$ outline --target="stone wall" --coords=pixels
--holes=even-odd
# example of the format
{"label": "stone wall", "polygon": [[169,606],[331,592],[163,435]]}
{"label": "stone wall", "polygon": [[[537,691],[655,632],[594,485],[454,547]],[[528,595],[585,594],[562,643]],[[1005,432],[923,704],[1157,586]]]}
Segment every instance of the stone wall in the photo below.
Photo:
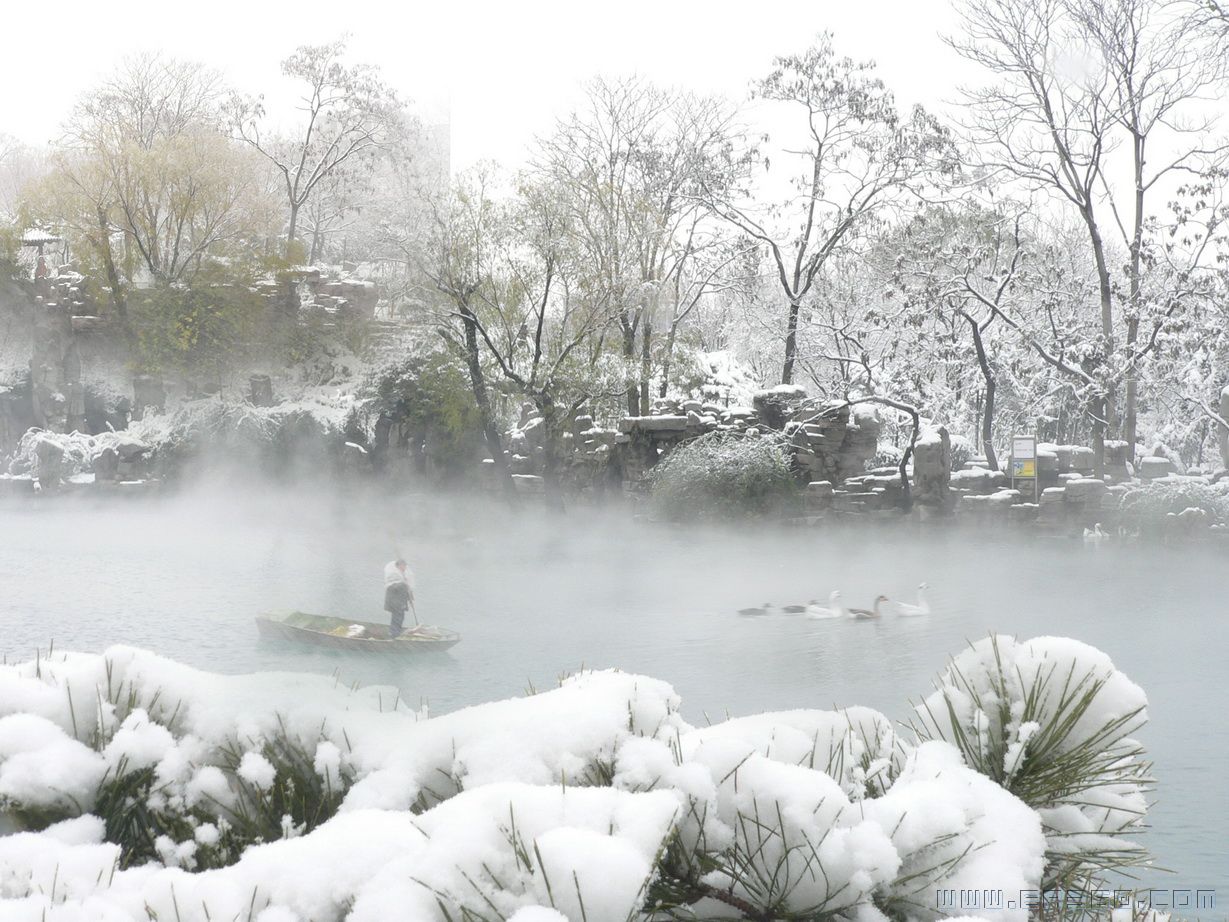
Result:
{"label": "stone wall", "polygon": [[259,285],[257,289],[274,309],[297,315],[301,312],[317,312],[325,317],[347,322],[373,320],[382,292],[374,282],[346,276],[337,277],[329,274],[328,270],[317,266],[301,266],[285,270],[274,279],[269,279]]}
{"label": "stone wall", "polygon": [[[966,468],[950,475],[958,518],[979,521],[1016,521],[1033,523],[1053,533],[1076,533],[1099,524],[1113,531],[1121,524],[1123,499],[1131,488],[1148,482],[1169,478],[1179,481],[1183,479],[1165,446],[1158,446],[1150,454],[1137,457],[1134,478],[1128,466],[1125,441],[1106,442],[1106,476],[1102,479],[1094,477],[1094,451],[1089,447],[1040,443],[1037,447],[1037,482],[1017,481],[1014,488],[1006,473],[987,470],[983,459],[974,459]],[[1197,483],[1207,482],[1201,477],[1185,478]]]}
{"label": "stone wall", "polygon": [[[632,495],[644,492],[649,471],[679,445],[708,433],[727,432],[753,437],[761,433],[779,432],[786,437],[793,457],[793,467],[808,496],[826,509],[841,492],[834,486],[865,472],[865,465],[877,452],[880,424],[875,411],[810,400],[801,388],[784,386],[756,393],[751,406],[723,406],[698,400],[661,399],[655,402],[651,415],[622,418],[613,428],[597,426],[592,416],[580,414],[563,437],[563,480],[574,492],[604,491],[615,488]],[[528,404],[510,436],[506,458],[519,490],[539,492],[543,463],[543,423]]]}

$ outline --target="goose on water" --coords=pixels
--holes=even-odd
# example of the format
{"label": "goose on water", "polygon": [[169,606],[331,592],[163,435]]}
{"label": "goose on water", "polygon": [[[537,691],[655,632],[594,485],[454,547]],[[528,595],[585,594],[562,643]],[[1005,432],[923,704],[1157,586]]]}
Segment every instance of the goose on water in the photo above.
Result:
{"label": "goose on water", "polygon": [[847,613],[841,601],[841,593],[835,589],[829,596],[828,607],[821,606],[813,602],[806,607],[806,614],[809,619],[824,619],[845,617]]}
{"label": "goose on water", "polygon": [[1093,529],[1084,528],[1084,543],[1098,545],[1102,543],[1110,537],[1109,533],[1105,532],[1102,527],[1101,523],[1095,523]]}
{"label": "goose on water", "polygon": [[917,592],[917,605],[904,602],[896,602],[895,604],[898,614],[906,616],[914,616],[927,615],[931,613],[931,608],[924,594],[929,588],[927,583],[923,582],[919,584]]}
{"label": "goose on water", "polygon": [[768,614],[772,608],[771,603],[765,603],[761,606],[741,609],[737,611],[740,616],[749,617],[760,616]]}
{"label": "goose on water", "polygon": [[849,609],[849,613],[851,617],[862,620],[873,619],[881,617],[880,607],[882,603],[889,601],[888,597],[881,594],[874,601],[873,607],[871,610],[856,608]]}

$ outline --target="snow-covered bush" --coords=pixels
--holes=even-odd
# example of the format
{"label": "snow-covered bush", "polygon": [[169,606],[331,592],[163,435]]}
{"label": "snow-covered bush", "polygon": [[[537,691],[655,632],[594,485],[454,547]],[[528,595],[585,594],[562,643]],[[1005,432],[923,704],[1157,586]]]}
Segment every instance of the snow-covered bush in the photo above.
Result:
{"label": "snow-covered bush", "polygon": [[950,470],[954,472],[962,469],[974,455],[973,445],[967,437],[953,434],[950,438]]}
{"label": "snow-covered bush", "polygon": [[1047,835],[1046,886],[1074,888],[1105,870],[1142,866],[1149,860],[1145,850],[1126,836],[1142,831],[1151,782],[1150,765],[1134,735],[1147,721],[1145,693],[1117,670],[1105,653],[1066,638],[1043,637],[1023,642],[994,635],[953,658],[931,694],[918,706],[915,732],[919,738],[944,740],[956,746],[967,764],[1009,790],[1039,813]]}
{"label": "snow-covered bush", "polygon": [[1229,522],[1229,482],[1209,483],[1199,479],[1180,477],[1168,477],[1160,479],[1132,484],[1124,495],[1121,508],[1124,516],[1139,524],[1162,520],[1170,513],[1178,514],[1189,508],[1200,509],[1207,513],[1211,522]]}
{"label": "snow-covered bush", "polygon": [[[1125,760],[1133,755],[1097,730],[1139,693],[1102,655],[1071,641],[1045,638],[1011,646],[1003,639],[958,658],[939,685],[952,707],[951,728],[992,722],[967,716],[974,700],[1022,700],[1017,720],[1035,716],[1039,730],[1010,729],[998,772],[984,754],[998,737],[987,728],[985,746],[900,737],[885,716],[867,708],[770,712],[696,729],[681,720],[677,694],[661,681],[612,671],[572,675],[556,689],[430,718],[404,709],[391,689],[349,689],[324,676],[210,676],[129,647],[0,667],[0,830],[0,890],[8,918],[33,920],[174,918],[182,922],[228,919],[378,922],[394,918],[441,922],[651,922],[739,917],[766,920],[935,920],[944,917],[939,892],[1036,892],[1067,809],[1092,822],[1134,804],[1126,775],[1111,804],[1101,787],[1046,786],[1102,758],[1091,751],[1094,738]],[[1060,688],[1036,680],[1069,660],[1097,670],[1099,694],[1074,714]],[[1029,907],[1010,904],[995,913],[1006,922],[1028,922]],[[1086,810],[1090,790],[1107,809]],[[997,648],[1005,667],[991,666]]]}
{"label": "snow-covered bush", "polygon": [[761,385],[754,373],[737,359],[732,352],[725,350],[707,352],[676,349],[673,366],[672,381],[682,393],[699,399],[713,401],[726,405],[734,404],[750,405],[752,397]]}
{"label": "snow-covered bush", "polygon": [[24,434],[7,465],[9,474],[37,474],[40,442],[51,442],[63,452],[59,471],[63,477],[90,472],[97,457],[106,449],[134,448],[157,459],[160,472],[173,475],[195,462],[228,462],[278,472],[315,469],[339,455],[345,443],[344,427],[354,399],[346,394],[315,393],[295,401],[288,401],[269,407],[257,407],[245,402],[212,397],[186,402],[168,413],[146,415],[122,431],[87,435],[78,432],[58,433],[33,428]]}
{"label": "snow-covered bush", "polygon": [[197,461],[225,461],[279,472],[291,469],[311,469],[338,456],[344,444],[344,425],[354,399],[348,394],[313,393],[299,400],[283,402],[271,407],[256,407],[246,402],[209,398],[186,402],[168,413],[148,416],[130,426],[128,433],[152,446],[164,470],[174,473]]}
{"label": "snow-covered bush", "polygon": [[237,367],[241,367],[263,339],[264,319],[268,309],[263,297],[255,290],[249,273],[219,262],[205,261],[191,283],[133,290],[130,297],[129,320],[132,331],[133,361],[140,370],[161,373],[174,371],[211,381],[221,381]]}
{"label": "snow-covered bush", "polygon": [[7,472],[13,475],[37,475],[39,471],[39,443],[48,441],[62,451],[61,472],[65,477],[91,471],[93,460],[104,448],[116,446],[122,437],[113,432],[109,432],[94,436],[77,433],[57,433],[37,428],[31,428],[22,435],[9,460]]}
{"label": "snow-covered bush", "polygon": [[356,919],[413,918],[480,918],[496,904],[503,919],[523,905],[553,905],[575,918],[583,901],[591,919],[623,920],[636,908],[679,805],[674,794],[603,790],[622,740],[678,733],[677,698],[664,682],[612,672],[578,674],[553,691],[468,709],[429,720],[405,709],[392,689],[348,690],[330,678],[303,675],[221,676],[200,673],[141,651],[115,647],[104,656],[68,655],[0,669],[0,829],[26,826],[31,832],[0,837],[0,895],[36,913],[90,898],[92,913],[106,906],[116,919],[143,918],[146,905],[161,917],[199,920],[254,916],[267,906],[302,919]]}
{"label": "snow-covered bush", "polygon": [[903,450],[893,445],[887,444],[880,444],[877,449],[876,454],[864,465],[867,470],[889,467],[898,468],[903,456]]}
{"label": "snow-covered bush", "polygon": [[363,430],[377,448],[398,448],[425,462],[441,473],[455,475],[472,468],[483,456],[484,446],[480,417],[464,369],[454,357],[441,349],[404,355],[370,370],[357,392],[356,412]]}
{"label": "snow-covered bush", "polygon": [[[312,830],[336,812],[353,779],[352,770],[320,726],[309,732],[289,729],[277,719],[275,731],[245,735],[237,727],[233,735],[206,741],[181,719],[182,699],[171,708],[159,693],[126,681],[124,668],[116,669],[114,660],[104,661],[105,685],[96,686],[96,710],[87,721],[70,691],[83,672],[65,659],[64,675],[55,663],[37,664],[56,683],[63,679],[71,730],[53,722],[57,714],[0,713],[0,738],[8,737],[7,760],[0,762],[0,812],[21,827],[38,829],[91,812],[102,821],[106,840],[117,846],[120,867],[137,866],[153,859],[197,869],[232,864],[249,844]],[[64,778],[39,777],[54,757]]]}
{"label": "snow-covered bush", "polygon": [[658,516],[673,520],[729,518],[769,515],[780,510],[795,496],[798,486],[791,469],[791,458],[787,440],[772,433],[753,438],[713,431],[676,448],[652,470],[650,478],[652,505]]}

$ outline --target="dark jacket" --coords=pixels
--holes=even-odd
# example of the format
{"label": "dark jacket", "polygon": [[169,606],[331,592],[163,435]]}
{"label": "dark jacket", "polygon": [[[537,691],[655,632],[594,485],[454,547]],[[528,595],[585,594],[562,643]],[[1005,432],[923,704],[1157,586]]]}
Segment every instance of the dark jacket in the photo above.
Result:
{"label": "dark jacket", "polygon": [[410,604],[410,591],[408,585],[402,581],[388,585],[385,590],[384,609],[390,613],[405,612]]}

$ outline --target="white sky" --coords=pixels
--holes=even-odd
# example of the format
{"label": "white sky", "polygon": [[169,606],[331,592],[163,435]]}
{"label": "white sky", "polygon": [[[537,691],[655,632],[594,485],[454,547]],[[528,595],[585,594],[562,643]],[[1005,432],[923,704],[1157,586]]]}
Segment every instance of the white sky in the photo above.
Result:
{"label": "white sky", "polygon": [[165,0],[61,0],[53,4],[13,3],[3,12],[9,42],[0,58],[0,131],[37,145],[52,138],[78,95],[107,73],[125,53],[154,50],[215,66],[240,90],[267,93],[274,103],[286,92],[277,63],[300,44],[330,41],[348,32],[352,60],[377,64],[400,93],[436,109],[451,103],[453,169],[487,158],[517,164],[529,142],[574,104],[578,85],[593,75],[641,74],[658,82],[743,98],[749,81],[769,71],[772,56],[803,50],[818,30],[834,30],[838,52],[879,62],[881,75],[903,103],[935,105],[954,96],[957,82],[970,76],[966,66],[938,37],[954,30],[954,16],[947,0],[738,0],[459,0],[428,3],[387,0],[299,0],[295,3],[225,0],[182,4]]}

